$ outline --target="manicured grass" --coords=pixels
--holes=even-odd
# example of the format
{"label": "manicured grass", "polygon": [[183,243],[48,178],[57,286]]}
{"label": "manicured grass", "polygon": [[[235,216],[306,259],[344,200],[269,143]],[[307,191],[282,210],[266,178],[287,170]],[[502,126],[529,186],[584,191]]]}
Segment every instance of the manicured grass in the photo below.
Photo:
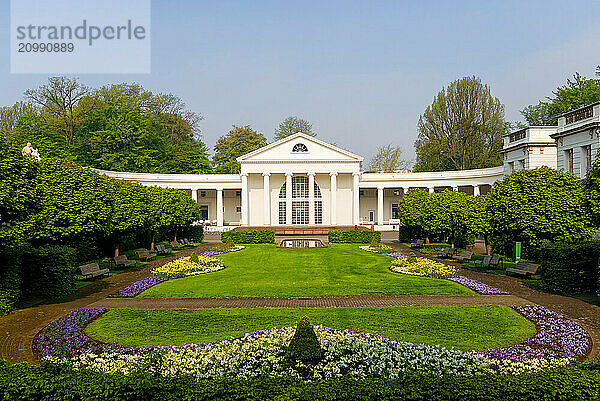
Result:
{"label": "manicured grass", "polygon": [[264,329],[293,326],[301,316],[308,315],[314,325],[320,324],[337,329],[352,329],[357,331],[375,333],[397,340],[458,348],[464,350],[482,350],[511,345],[522,341],[535,333],[535,326],[510,308],[503,306],[489,305],[485,306],[457,306],[374,308],[328,308],[294,309],[290,308],[248,309],[147,310],[125,309],[113,309],[87,327],[86,331],[92,337],[105,342],[116,342],[123,345],[175,345],[216,341],[233,337],[239,337],[246,333]]}
{"label": "manicured grass", "polygon": [[332,244],[331,248],[309,249],[287,249],[275,248],[271,245],[249,245],[246,249],[219,256],[223,261],[227,268],[219,272],[188,277],[164,282],[142,293],[140,297],[158,298],[171,297],[191,298],[202,297],[251,297],[362,295],[450,295],[475,294],[471,290],[450,281],[411,276],[388,271],[392,258],[360,250],[356,244]]}

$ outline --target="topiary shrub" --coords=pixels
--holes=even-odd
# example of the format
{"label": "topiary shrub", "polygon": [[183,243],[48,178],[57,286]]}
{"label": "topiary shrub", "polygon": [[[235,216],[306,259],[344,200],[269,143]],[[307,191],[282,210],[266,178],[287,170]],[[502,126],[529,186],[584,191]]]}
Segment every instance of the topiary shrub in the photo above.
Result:
{"label": "topiary shrub", "polygon": [[192,252],[190,256],[190,260],[191,262],[199,264],[200,262],[198,256],[195,252]]}
{"label": "topiary shrub", "polygon": [[370,243],[369,247],[372,248],[377,248],[379,245],[380,244],[378,238],[375,236],[373,236]]}
{"label": "topiary shrub", "polygon": [[303,316],[298,322],[295,333],[290,342],[286,356],[287,359],[291,361],[299,360],[303,362],[316,362],[322,359],[323,355],[323,351],[314,331],[314,329],[307,316]]}

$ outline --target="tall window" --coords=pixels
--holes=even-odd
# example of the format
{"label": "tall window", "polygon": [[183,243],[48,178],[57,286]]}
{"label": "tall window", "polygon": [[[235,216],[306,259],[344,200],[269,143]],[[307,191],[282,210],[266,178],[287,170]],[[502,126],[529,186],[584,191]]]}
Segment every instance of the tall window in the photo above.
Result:
{"label": "tall window", "polygon": [[580,178],[586,177],[585,176],[592,164],[592,154],[591,145],[587,145],[589,146],[585,146],[581,147],[580,156],[581,163],[580,164]]}
{"label": "tall window", "polygon": [[565,170],[568,172],[573,173],[573,149],[569,149],[565,151]]}
{"label": "tall window", "polygon": [[315,201],[315,206],[314,204],[315,212],[314,210],[315,216],[315,224],[322,224],[323,222],[323,214],[322,201],[318,200],[319,201]]}
{"label": "tall window", "polygon": [[305,224],[303,225],[309,224],[309,201],[292,201],[292,224]]}
{"label": "tall window", "polygon": [[399,213],[398,204],[396,203],[392,203],[391,208],[391,213],[392,219],[399,219]]}
{"label": "tall window", "polygon": [[283,224],[282,225],[286,224],[286,201],[282,202],[280,200],[279,205],[279,224]]}
{"label": "tall window", "polygon": [[[291,224],[309,224],[310,221],[309,216],[310,205],[309,196],[309,181],[307,176],[294,176],[292,179],[292,219]],[[315,224],[323,224],[323,214],[322,195],[319,187],[315,181],[314,186],[314,195],[315,201],[314,206],[315,220]],[[280,188],[279,197],[279,224],[290,224],[286,218],[286,192],[287,190],[285,182]]]}

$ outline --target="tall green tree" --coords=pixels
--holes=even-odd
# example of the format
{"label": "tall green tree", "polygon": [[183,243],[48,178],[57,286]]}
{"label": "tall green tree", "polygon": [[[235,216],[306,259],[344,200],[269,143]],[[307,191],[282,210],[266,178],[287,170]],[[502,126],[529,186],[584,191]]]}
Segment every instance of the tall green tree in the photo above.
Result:
{"label": "tall green tree", "polygon": [[567,79],[566,84],[557,88],[552,94],[544,100],[540,100],[537,105],[530,105],[521,110],[521,113],[529,125],[538,126],[548,126],[557,125],[559,115],[598,101],[600,101],[600,79],[594,79],[583,77],[579,73],[575,73],[571,79]]}
{"label": "tall green tree", "polygon": [[[186,108],[182,100],[172,94],[154,93],[136,84],[116,84],[94,89],[81,85],[78,81],[62,77],[52,77],[47,84],[25,92],[30,106],[25,113],[16,105],[4,111],[7,140],[17,146],[22,146],[29,141],[48,157],[58,157],[71,159],[83,165],[110,170],[138,172],[177,173],[210,173],[211,169],[207,148],[201,139],[199,125],[202,117]],[[12,123],[12,116],[21,114],[16,123]]]}
{"label": "tall green tree", "polygon": [[278,140],[299,132],[316,137],[316,133],[314,133],[312,126],[309,122],[305,120],[295,116],[289,116],[280,123],[278,127],[275,131],[274,139]]}
{"label": "tall green tree", "polygon": [[474,76],[462,78],[453,82],[438,93],[433,102],[418,119],[418,138],[415,144],[417,156],[414,171],[432,171],[461,170],[497,166],[503,164],[499,151],[502,147],[502,136],[506,133],[509,126],[504,118],[504,107],[498,99],[492,96],[489,86],[482,83],[480,79]]}
{"label": "tall green tree", "polygon": [[240,172],[240,165],[235,159],[250,152],[266,145],[267,141],[264,135],[253,130],[249,125],[239,126],[234,125],[232,129],[229,133],[219,138],[214,148],[213,164],[215,173],[236,174]]}
{"label": "tall green tree", "polygon": [[401,147],[389,144],[378,148],[376,153],[371,160],[369,165],[369,169],[374,171],[389,172],[406,169],[410,169],[411,165],[410,161],[403,158],[403,153]]}
{"label": "tall green tree", "polygon": [[495,183],[493,191],[488,194],[489,200],[487,207],[491,234],[490,241],[494,250],[508,255],[513,241],[523,241],[524,253],[527,257],[538,258],[541,247],[550,242],[558,241],[572,243],[589,239],[593,232],[589,214],[586,209],[584,187],[581,181],[571,173],[560,172],[547,167],[537,169],[520,170]]}

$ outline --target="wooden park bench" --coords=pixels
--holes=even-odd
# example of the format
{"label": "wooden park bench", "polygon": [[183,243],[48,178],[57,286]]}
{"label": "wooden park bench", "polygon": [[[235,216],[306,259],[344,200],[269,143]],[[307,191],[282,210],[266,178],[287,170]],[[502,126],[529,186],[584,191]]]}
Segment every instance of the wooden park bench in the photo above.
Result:
{"label": "wooden park bench", "polygon": [[500,256],[495,256],[487,255],[485,256],[484,256],[483,260],[478,260],[474,261],[475,264],[484,267],[498,266],[501,260]]}
{"label": "wooden park bench", "polygon": [[422,247],[424,244],[424,240],[418,240],[414,243],[411,243],[410,246],[411,248],[415,248]]}
{"label": "wooden park bench", "polygon": [[537,264],[526,262],[517,262],[515,268],[506,268],[506,272],[526,277],[530,275],[536,274],[540,266],[541,265]]}
{"label": "wooden park bench", "polygon": [[147,249],[143,249],[135,252],[139,260],[148,261],[146,260],[151,260],[157,257],[157,253],[150,253]]}
{"label": "wooden park bench", "polygon": [[113,262],[117,268],[118,266],[124,267],[135,266],[137,262],[138,261],[133,260],[129,260],[126,255],[120,255],[116,257],[113,257]]}
{"label": "wooden park bench", "polygon": [[185,245],[184,245],[177,241],[171,241],[170,244],[174,249],[179,249],[184,248]]}
{"label": "wooden park bench", "polygon": [[167,248],[166,246],[162,244],[158,244],[155,248],[158,253],[159,254],[163,255],[168,254],[172,252],[172,250],[171,248]]}
{"label": "wooden park bench", "polygon": [[458,260],[463,262],[466,261],[471,261],[473,254],[473,252],[467,251],[461,251],[456,255],[452,256],[453,259]]}
{"label": "wooden park bench", "polygon": [[92,263],[84,265],[80,266],[77,268],[80,274],[85,277],[90,276],[94,278],[98,276],[101,276],[109,273],[109,268],[101,269],[98,263]]}
{"label": "wooden park bench", "polygon": [[446,258],[451,258],[455,250],[454,248],[448,247],[449,248],[445,248],[440,252],[439,257]]}

